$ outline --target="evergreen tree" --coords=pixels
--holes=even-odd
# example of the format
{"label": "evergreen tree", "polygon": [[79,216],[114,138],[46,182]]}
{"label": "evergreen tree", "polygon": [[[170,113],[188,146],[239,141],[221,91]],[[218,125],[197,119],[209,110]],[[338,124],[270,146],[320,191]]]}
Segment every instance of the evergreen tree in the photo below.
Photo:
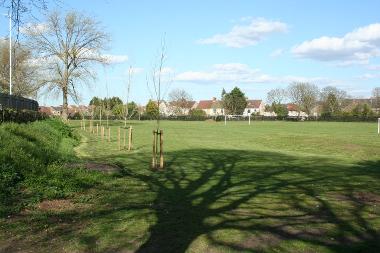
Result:
{"label": "evergreen tree", "polygon": [[222,103],[225,110],[227,114],[240,115],[243,113],[247,105],[247,100],[244,93],[237,87],[230,91],[232,92],[226,93],[224,94],[222,98]]}

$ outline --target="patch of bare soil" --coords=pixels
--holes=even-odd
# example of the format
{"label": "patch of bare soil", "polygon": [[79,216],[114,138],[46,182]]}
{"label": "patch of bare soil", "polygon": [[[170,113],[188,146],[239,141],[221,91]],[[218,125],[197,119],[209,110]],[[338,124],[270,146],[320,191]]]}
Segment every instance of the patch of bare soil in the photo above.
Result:
{"label": "patch of bare soil", "polygon": [[273,247],[277,245],[281,242],[281,240],[278,236],[268,233],[264,233],[266,234],[261,234],[254,236],[251,237],[238,245],[242,247],[242,248],[249,249],[262,250],[269,247]]}
{"label": "patch of bare soil", "polygon": [[45,200],[39,203],[37,208],[46,211],[56,211],[54,212],[68,211],[76,209],[76,205],[72,202],[70,200],[62,199],[59,199],[55,200]]}
{"label": "patch of bare soil", "polygon": [[354,194],[356,198],[357,199],[363,202],[368,203],[380,203],[380,195],[374,194],[375,193],[365,192],[359,192]]}
{"label": "patch of bare soil", "polygon": [[83,168],[88,170],[105,172],[110,173],[117,172],[121,169],[117,166],[112,164],[103,163],[91,162],[86,162],[84,163],[73,163],[67,164],[67,167],[72,168]]}
{"label": "patch of bare soil", "polygon": [[355,192],[350,195],[348,194],[332,194],[332,195],[335,199],[345,201],[349,201],[358,202],[366,204],[380,204],[380,195],[375,194],[370,192]]}

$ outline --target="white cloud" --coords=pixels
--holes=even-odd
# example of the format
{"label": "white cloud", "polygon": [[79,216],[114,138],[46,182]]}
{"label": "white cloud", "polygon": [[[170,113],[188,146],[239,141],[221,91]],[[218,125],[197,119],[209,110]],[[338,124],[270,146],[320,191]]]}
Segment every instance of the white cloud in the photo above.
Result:
{"label": "white cloud", "polygon": [[213,65],[211,71],[189,71],[180,73],[175,76],[174,80],[181,82],[204,83],[239,83],[243,84],[262,83],[290,83],[295,81],[308,82],[312,82],[318,84],[324,84],[329,83],[332,81],[326,78],[316,77],[311,77],[311,78],[299,76],[274,76],[263,73],[260,69],[254,69],[245,64],[237,63],[230,63],[226,64],[217,64]]}
{"label": "white cloud", "polygon": [[372,70],[380,70],[380,65],[369,65],[367,68],[367,69]]}
{"label": "white cloud", "polygon": [[[87,57],[92,57],[95,59],[101,58],[104,59],[107,64],[119,64],[128,61],[128,56],[126,55],[118,55],[106,54],[100,55],[100,56],[90,51],[89,51],[84,55]],[[28,61],[30,65],[41,66],[45,64],[51,64],[61,60],[56,56],[50,56],[44,57],[46,56],[40,56],[42,57],[37,57],[33,58]]]}
{"label": "white cloud", "polygon": [[209,38],[202,39],[197,42],[203,44],[220,44],[228,47],[239,48],[256,45],[257,43],[261,41],[269,35],[275,33],[282,33],[287,32],[288,28],[287,24],[277,21],[273,21],[262,18],[258,18],[254,19],[250,19],[250,23],[245,25],[236,25],[232,28],[230,32],[223,34],[217,34]]}
{"label": "white cloud", "polygon": [[366,73],[365,74],[358,76],[357,75],[357,79],[364,80],[376,79],[380,78],[380,74]]}
{"label": "white cloud", "polygon": [[40,34],[44,33],[48,31],[48,27],[46,23],[28,23],[24,26],[20,27],[20,32],[24,34],[32,35],[33,34]]}
{"label": "white cloud", "polygon": [[359,28],[351,32],[346,34],[342,37],[329,37],[325,36],[304,42],[292,48],[292,53],[299,58],[307,58],[322,61],[338,62],[338,65],[344,66],[354,64],[368,64],[370,59],[376,57],[380,56],[380,22]]}
{"label": "white cloud", "polygon": [[284,53],[284,50],[282,49],[277,49],[273,51],[270,55],[271,57],[276,58],[280,56]]}
{"label": "white cloud", "polygon": [[128,56],[126,55],[117,55],[107,54],[103,54],[102,57],[103,58],[105,59],[106,63],[111,64],[117,64],[124,63],[128,61]]}

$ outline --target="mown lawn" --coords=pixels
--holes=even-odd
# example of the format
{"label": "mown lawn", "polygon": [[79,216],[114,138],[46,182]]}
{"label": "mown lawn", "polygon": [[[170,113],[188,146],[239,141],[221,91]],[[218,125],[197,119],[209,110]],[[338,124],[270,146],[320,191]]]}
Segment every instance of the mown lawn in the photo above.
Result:
{"label": "mown lawn", "polygon": [[80,162],[96,162],[100,168],[104,164],[117,165],[121,170],[116,173],[88,172],[103,175],[95,177],[98,181],[93,187],[65,200],[46,202],[0,221],[0,252],[380,252],[380,140],[375,123],[280,122],[252,122],[251,127],[245,122],[230,122],[225,127],[223,122],[161,122],[164,133],[165,171],[154,171],[150,170],[151,158],[153,121],[130,122],[134,130],[134,151],[118,150],[117,127],[123,126],[123,122],[111,121],[112,139],[109,143],[92,134],[80,130],[79,121],[70,123],[82,136],[81,144],[75,149]]}

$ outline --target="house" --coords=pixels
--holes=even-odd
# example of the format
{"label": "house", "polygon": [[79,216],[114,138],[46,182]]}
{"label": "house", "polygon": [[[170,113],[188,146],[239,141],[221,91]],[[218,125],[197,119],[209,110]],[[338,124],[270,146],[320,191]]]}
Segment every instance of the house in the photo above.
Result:
{"label": "house", "polygon": [[62,111],[62,106],[51,106],[52,112],[53,112],[53,116],[60,116]]}
{"label": "house", "polygon": [[198,103],[195,101],[185,101],[180,105],[176,102],[169,102],[167,105],[167,111],[169,115],[166,116],[177,115],[189,115],[189,113],[191,109],[195,109]]}
{"label": "house", "polygon": [[290,118],[307,118],[308,116],[309,115],[304,112],[302,111],[299,111],[299,109],[297,105],[293,104],[287,104],[288,116]]}
{"label": "house", "polygon": [[262,100],[247,100],[247,105],[243,113],[243,116],[248,116],[252,114],[257,115],[264,115],[265,109],[265,105]]}
{"label": "house", "polygon": [[206,115],[209,116],[213,116],[224,115],[224,110],[222,106],[222,102],[218,100],[215,97],[211,100],[200,100],[196,106],[196,109],[200,109],[204,111],[205,111]]}
{"label": "house", "polygon": [[54,116],[53,109],[52,107],[46,106],[40,106],[39,108],[39,112],[44,114],[48,116]]}
{"label": "house", "polygon": [[[161,102],[160,100],[159,110],[160,114],[166,116],[170,116],[171,114],[171,112],[169,106],[167,102],[162,100]],[[158,104],[157,101],[154,101],[156,105]]]}

